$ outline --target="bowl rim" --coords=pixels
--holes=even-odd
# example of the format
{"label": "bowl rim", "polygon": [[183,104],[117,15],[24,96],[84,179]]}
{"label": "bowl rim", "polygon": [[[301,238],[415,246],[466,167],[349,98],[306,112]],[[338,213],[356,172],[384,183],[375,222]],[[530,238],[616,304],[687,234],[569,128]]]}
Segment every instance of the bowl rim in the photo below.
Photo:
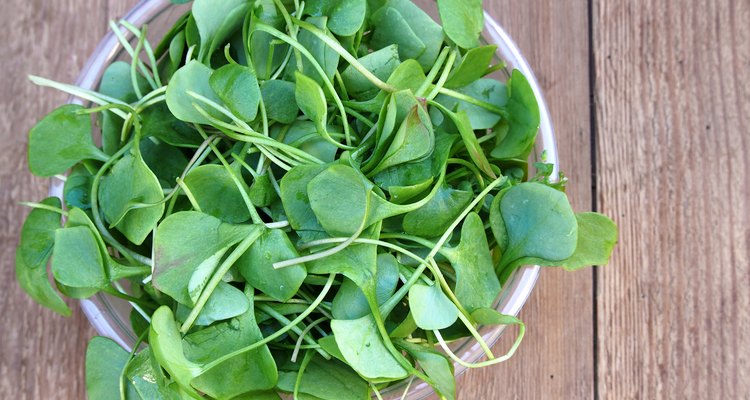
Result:
{"label": "bowl rim", "polygon": [[[559,179],[559,161],[555,135],[549,111],[541,89],[532,69],[511,37],[485,9],[485,29],[483,34],[487,42],[498,46],[497,54],[511,68],[520,70],[526,77],[536,97],[540,111],[540,127],[537,139],[537,148],[541,147],[545,156],[545,162],[554,165],[552,179]],[[91,298],[79,301],[81,308],[89,321],[99,335],[111,338],[126,349],[131,349],[136,340],[128,321],[123,321],[114,309],[109,296],[100,293]],[[508,279],[494,305],[495,309],[507,315],[518,316],[532,292],[541,273],[541,267],[531,265],[521,267]],[[76,80],[75,85],[87,89],[95,90],[105,69],[123,50],[114,32],[108,31],[87,61]],[[174,5],[170,0],[141,0],[122,19],[136,26],[140,26],[154,19]],[[475,362],[484,355],[478,344],[470,338],[462,340],[454,351],[467,362]],[[492,347],[500,338],[505,328],[504,325],[483,330],[482,337]],[[409,389],[409,398],[424,398],[433,393],[431,388],[423,382]],[[62,199],[64,181],[53,177],[50,182],[49,195]],[[466,367],[455,364],[455,376],[458,377],[466,371]],[[83,104],[81,100],[70,96],[68,103]],[[132,37],[128,30],[120,31],[128,38]],[[387,390],[386,395],[396,394],[397,390]],[[404,384],[393,387],[403,389]]]}

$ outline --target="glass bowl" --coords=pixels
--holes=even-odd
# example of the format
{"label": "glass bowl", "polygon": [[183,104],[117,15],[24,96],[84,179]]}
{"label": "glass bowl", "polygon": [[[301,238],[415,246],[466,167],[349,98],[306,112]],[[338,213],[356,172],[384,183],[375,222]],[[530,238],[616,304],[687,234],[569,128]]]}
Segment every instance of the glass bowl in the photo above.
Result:
{"label": "glass bowl", "polygon": [[[518,69],[525,75],[534,91],[540,108],[541,122],[535,155],[545,154],[545,161],[555,166],[553,177],[557,177],[559,169],[556,141],[548,110],[537,81],[528,63],[510,37],[486,11],[483,36],[485,41],[498,46],[497,57],[508,65],[501,73],[507,78],[512,69]],[[130,326],[129,317],[131,307],[127,302],[105,294],[98,294],[92,298],[80,301],[83,311],[98,334],[111,338],[127,349],[131,349],[137,339]],[[183,13],[189,9],[189,5],[174,5],[168,0],[143,0],[123,18],[135,26],[149,25],[149,39],[155,43]],[[540,266],[524,266],[516,271],[507,281],[495,303],[495,309],[504,314],[517,316],[533,289],[540,273]],[[107,66],[116,60],[125,59],[127,55],[111,31],[102,40],[84,67],[76,82],[82,88],[96,90]],[[451,344],[452,350],[466,362],[475,362],[484,355],[477,342],[467,339]],[[411,385],[408,399],[425,399],[434,393],[426,383]],[[496,343],[502,334],[505,327],[482,327],[479,331],[489,345]],[[50,185],[50,195],[62,198],[64,181],[53,179]],[[417,4],[434,17],[438,13],[433,0],[416,0]],[[387,388],[383,393],[386,398],[400,398],[404,389],[403,384]],[[456,377],[464,372],[467,368],[455,364]],[[131,40],[132,35],[123,28],[122,33]],[[70,102],[80,103],[80,100],[71,98]]]}

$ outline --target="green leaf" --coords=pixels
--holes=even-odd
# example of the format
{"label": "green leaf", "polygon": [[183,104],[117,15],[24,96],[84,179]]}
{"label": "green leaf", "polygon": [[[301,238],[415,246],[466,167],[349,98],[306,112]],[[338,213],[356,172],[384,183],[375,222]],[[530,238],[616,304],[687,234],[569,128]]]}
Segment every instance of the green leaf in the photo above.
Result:
{"label": "green leaf", "polygon": [[473,311],[471,314],[472,319],[477,323],[481,325],[523,325],[523,322],[514,316],[502,314],[495,309],[487,308],[480,308]]}
{"label": "green leaf", "polygon": [[[340,60],[340,55],[334,50],[314,34],[307,30],[302,29],[298,32],[297,39],[300,45],[309,51],[315,61],[322,69],[329,80],[333,81],[334,75],[338,68]],[[311,61],[302,56],[302,67],[299,71],[316,82],[320,86],[324,86],[324,80],[316,70]],[[327,29],[328,18],[324,17],[307,17],[305,21],[324,31],[330,36],[330,34]],[[286,76],[287,80],[293,80],[291,73],[297,73],[298,69],[295,57],[292,57],[286,71]]]}
{"label": "green leaf", "polygon": [[[87,397],[90,399],[116,399],[120,398],[120,381],[121,375],[127,364],[130,358],[130,354],[111,339],[99,336],[90,339],[86,352],[85,368]],[[131,385],[127,385],[126,395],[138,397],[135,389]]]}
{"label": "green leaf", "polygon": [[[26,219],[21,230],[20,239],[16,252],[16,278],[21,288],[33,299],[39,304],[65,316],[71,316],[71,311],[52,286],[49,280],[47,270],[47,264],[54,246],[55,232],[61,225],[61,215],[52,211],[41,209],[33,209]],[[61,204],[59,198],[51,197],[39,202],[45,205],[60,208]]]}
{"label": "green leaf", "polygon": [[209,124],[209,120],[202,115],[194,105],[198,105],[202,108],[210,115],[220,119],[226,118],[218,113],[189,94],[191,92],[197,94],[215,102],[221,105],[221,100],[212,89],[210,83],[210,79],[213,72],[210,68],[194,60],[188,63],[177,71],[168,84],[166,94],[166,102],[168,107],[172,114],[180,120],[188,123]]}
{"label": "green leaf", "polygon": [[[138,99],[131,78],[131,64],[123,61],[115,61],[107,67],[102,77],[98,93],[121,100],[127,103],[135,103]],[[137,76],[138,86],[142,93],[146,94],[149,90],[148,81],[139,74]]]}
{"label": "green leaf", "polygon": [[339,36],[351,36],[358,32],[362,27],[364,23],[367,10],[367,0],[311,0],[306,6],[306,11],[310,14],[316,16],[325,16],[329,17],[328,28],[334,33]]}
{"label": "green leaf", "polygon": [[462,305],[470,312],[475,309],[491,307],[500,292],[501,286],[493,267],[492,257],[489,249],[482,219],[477,213],[470,213],[464,221],[461,232],[461,239],[458,246],[450,249],[444,248],[441,252],[450,262],[454,269],[456,276],[455,295]]}
{"label": "green leaf", "polygon": [[68,208],[79,208],[85,210],[91,209],[91,190],[93,182],[93,176],[82,164],[78,164],[71,170],[66,179],[63,191],[63,198]]}
{"label": "green leaf", "polygon": [[82,114],[78,112],[84,110],[83,106],[68,104],[58,108],[46,116],[35,126],[29,132],[28,158],[29,168],[33,174],[43,177],[50,177],[64,172],[76,164],[84,160],[91,159],[102,161],[106,161],[109,157],[96,147],[93,143],[91,135],[91,118],[89,114]]}
{"label": "green leaf", "polygon": [[[522,262],[524,258],[537,258],[553,262],[565,260],[573,255],[577,247],[578,229],[576,218],[564,193],[538,183],[523,183],[509,189],[495,200],[491,208],[491,214],[495,214],[494,224],[498,224],[498,212],[507,235],[507,246],[498,265],[499,271]],[[501,226],[494,229],[500,230]]]}
{"label": "green leaf", "polygon": [[189,189],[202,212],[220,219],[228,223],[239,223],[247,221],[250,217],[249,211],[245,204],[240,190],[233,181],[231,173],[224,167],[220,165],[202,165],[190,171],[183,181]]}
{"label": "green leaf", "polygon": [[152,138],[148,138],[140,142],[140,154],[147,166],[154,174],[163,188],[173,188],[176,184],[177,179],[181,176],[188,164],[188,160],[180,149]]}
{"label": "green leaf", "polygon": [[[267,83],[276,82],[287,82],[279,80],[269,80],[272,75],[282,64],[289,48],[289,45],[277,40],[272,36],[265,32],[256,30],[257,23],[262,23],[270,26],[278,30],[284,30],[286,25],[284,17],[280,11],[276,6],[273,0],[258,0],[252,12],[250,20],[245,22],[248,27],[249,38],[247,47],[252,59],[252,64],[256,72],[258,79]],[[264,93],[264,98],[267,108],[270,103]]]}
{"label": "green leaf", "polygon": [[[248,311],[250,304],[242,291],[225,282],[221,282],[211,294],[208,300],[195,321],[194,325],[199,326],[208,326],[217,321],[222,321],[242,315]],[[176,318],[182,322],[186,320],[192,309],[179,304],[176,313]],[[203,284],[198,287],[202,289],[205,284]]]}
{"label": "green leaf", "polygon": [[398,347],[402,348],[417,361],[424,372],[433,382],[433,387],[445,400],[452,400],[456,398],[456,385],[453,364],[445,355],[431,348],[410,343],[400,339],[397,343]]}
{"label": "green leaf", "polygon": [[478,168],[486,175],[494,179],[496,176],[481,146],[471,125],[471,123],[465,111],[459,111],[457,114],[444,109],[443,108],[442,112],[450,118],[457,128],[471,159]]}
{"label": "green leaf", "polygon": [[[326,360],[319,357],[314,357],[304,372],[300,383],[299,392],[323,399],[339,399],[364,400],[369,399],[369,385],[347,365],[337,360]],[[281,372],[278,388],[282,391],[292,393],[298,376],[298,372]]]}
{"label": "green leaf", "polygon": [[321,128],[325,130],[325,126],[327,119],[327,102],[322,88],[312,79],[298,72],[296,74],[296,83],[295,98],[299,107],[306,116],[315,123],[319,131]]}
{"label": "green leaf", "polygon": [[181,337],[171,309],[167,306],[162,306],[153,313],[148,337],[151,350],[155,358],[161,367],[168,372],[170,376],[186,394],[195,399],[200,399],[202,398],[198,393],[189,383],[202,372],[200,365],[187,359],[183,351],[182,339]]}
{"label": "green leaf", "polygon": [[395,44],[398,45],[398,49],[401,60],[415,59],[426,70],[433,66],[441,49],[444,37],[442,28],[426,13],[418,6],[408,0],[389,0],[383,7],[373,13],[371,17],[371,22],[374,26],[374,31],[370,45],[376,50]]}
{"label": "green leaf", "polygon": [[61,284],[69,287],[76,288],[97,290],[106,288],[109,284],[109,280],[106,275],[103,258],[93,232],[87,227],[82,226],[57,229],[55,236],[55,242],[51,268],[55,280]]}
{"label": "green leaf", "polygon": [[284,302],[292,298],[298,291],[307,276],[305,265],[298,264],[280,269],[274,269],[273,264],[277,262],[298,258],[299,254],[285,232],[279,229],[267,229],[242,257],[238,260],[236,264],[240,272],[249,284],[277,301]]}
{"label": "green leaf", "polygon": [[158,400],[181,400],[180,396],[174,384],[164,375],[163,371],[154,358],[150,348],[145,348],[137,354],[127,367],[126,374],[128,381],[134,388],[141,399]]}
{"label": "green leaf", "polygon": [[263,83],[261,87],[261,91],[269,120],[276,121],[283,124],[291,124],[298,116],[300,109],[296,102],[296,86],[294,83],[280,80],[271,80]]}
{"label": "green leaf", "polygon": [[323,229],[311,207],[307,189],[310,182],[318,175],[329,167],[325,165],[301,165],[292,169],[286,173],[280,182],[281,198],[285,213],[292,228],[296,231],[313,231],[322,232]]}
{"label": "green leaf", "polygon": [[[358,59],[359,63],[381,80],[387,81],[401,63],[399,57],[397,45],[391,45],[368,54]],[[355,68],[350,65],[342,73],[342,79],[347,89],[349,96],[355,99],[362,100],[366,100],[370,99],[380,92],[378,88]]]}
{"label": "green leaf", "polygon": [[[193,379],[191,384],[198,390],[214,398],[228,399],[247,393],[272,389],[276,384],[278,377],[276,364],[267,346],[263,345],[252,351],[235,356]],[[249,310],[232,320],[211,326],[200,331],[187,335],[184,340],[185,353],[190,360],[202,364],[206,364],[237,350],[262,340],[263,336],[255,320],[252,293],[244,299],[249,302]]]}
{"label": "green leaf", "polygon": [[[365,294],[359,286],[350,279],[345,279],[333,300],[332,305],[332,313],[334,318],[347,320],[360,318],[367,315],[371,312],[370,306]],[[375,279],[376,285],[376,296],[377,304],[381,305],[387,301],[394,293],[399,279],[399,270],[398,263],[392,255],[388,253],[382,253],[377,255],[377,267]]]}
{"label": "green leaf", "polygon": [[444,183],[438,190],[437,194],[426,204],[420,208],[405,215],[403,222],[404,231],[408,234],[424,237],[436,237],[443,234],[471,201],[475,195],[470,191],[467,191],[454,189]]}
{"label": "green leaf", "polygon": [[127,239],[137,245],[142,244],[161,218],[165,208],[164,203],[144,208],[131,209],[132,205],[136,203],[154,204],[164,199],[163,190],[157,178],[139,155],[127,154],[115,164],[109,174],[102,178],[98,196],[102,212],[109,223],[116,223],[115,228],[125,235]]}
{"label": "green leaf", "polygon": [[243,120],[249,122],[255,120],[258,113],[258,108],[261,96],[259,84],[254,70],[248,67],[236,64],[229,64],[220,68],[213,73],[209,80],[210,85],[213,90],[224,103],[230,111]]}
{"label": "green leaf", "polygon": [[407,371],[400,365],[386,347],[379,333],[373,315],[369,315],[353,320],[331,320],[331,327],[338,346],[349,365],[358,373],[367,379],[403,379],[408,375]]}
{"label": "green leaf", "polygon": [[519,70],[514,70],[509,81],[509,98],[506,108],[510,117],[509,124],[509,130],[505,136],[500,138],[491,154],[492,158],[503,159],[524,158],[528,155],[535,140],[540,124],[540,111],[536,97],[526,77]]}
{"label": "green leaf", "polygon": [[170,111],[166,103],[162,102],[151,106],[142,111],[139,115],[142,123],[141,132],[144,138],[153,137],[170,145],[176,147],[197,148],[203,141],[197,131],[184,122],[177,119]]}
{"label": "green leaf", "polygon": [[318,130],[313,122],[309,121],[299,120],[292,123],[289,127],[284,136],[283,142],[291,145],[302,150],[324,162],[330,163],[335,160],[338,149],[335,145],[325,139],[318,134]]}
{"label": "green leaf", "polygon": [[204,62],[210,60],[212,53],[241,26],[251,4],[248,0],[195,0],[192,7],[192,13],[200,38],[200,44],[199,59]]}
{"label": "green leaf", "polygon": [[446,88],[462,88],[476,81],[485,76],[493,59],[496,55],[497,49],[497,45],[487,45],[470,49],[462,56],[457,68],[453,70],[445,84]]}
{"label": "green leaf", "polygon": [[[154,238],[154,266],[153,283],[154,287],[173,298],[183,305],[192,306],[223,256],[229,248],[248,236],[260,233],[263,228],[255,225],[232,225],[224,223],[218,219],[202,213],[194,212],[179,212],[169,216],[158,226]],[[194,290],[190,291],[191,281]],[[198,272],[198,277],[192,277]]]}
{"label": "green leaf", "polygon": [[437,0],[440,15],[445,33],[450,39],[460,47],[467,49],[473,48],[479,45],[479,38],[484,27],[484,15],[482,5],[482,0]]}
{"label": "green leaf", "polygon": [[[466,113],[470,123],[470,127],[475,130],[480,130],[489,129],[495,127],[502,118],[500,114],[466,101],[457,99],[441,94],[435,99],[449,109],[457,109]],[[457,92],[483,102],[490,104],[499,108],[506,107],[508,102],[508,91],[505,85],[498,81],[493,79],[480,79],[456,90]]]}
{"label": "green leaf", "polygon": [[325,258],[313,261],[307,264],[309,273],[318,275],[329,274],[342,274],[350,280],[354,282],[360,289],[365,289],[365,298],[370,292],[374,297],[374,291],[377,268],[377,246],[366,244],[352,244],[339,252]]}
{"label": "green leaf", "polygon": [[279,198],[273,184],[266,173],[255,178],[248,192],[248,195],[251,203],[257,207],[267,207],[276,202]]}
{"label": "green leaf", "polygon": [[448,328],[455,323],[458,318],[458,309],[444,293],[437,283],[431,286],[418,283],[409,288],[409,307],[415,322],[419,328],[426,330],[435,330]]}
{"label": "green leaf", "polygon": [[430,119],[426,109],[420,105],[416,105],[409,113],[394,136],[388,149],[378,165],[370,174],[376,174],[384,170],[393,166],[423,159],[431,155],[435,147],[435,137]]}

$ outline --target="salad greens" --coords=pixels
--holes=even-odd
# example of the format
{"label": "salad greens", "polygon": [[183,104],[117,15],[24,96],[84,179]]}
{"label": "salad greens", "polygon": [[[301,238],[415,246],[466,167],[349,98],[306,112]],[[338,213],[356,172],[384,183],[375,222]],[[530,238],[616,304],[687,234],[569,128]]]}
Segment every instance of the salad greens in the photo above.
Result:
{"label": "salad greens", "polygon": [[[508,279],[522,265],[558,266],[570,270],[607,262],[618,237],[615,224],[597,213],[574,213],[551,164],[537,163],[534,177],[529,164],[541,118],[535,94],[521,71],[509,71],[506,82],[496,79],[504,64],[493,64],[496,46],[479,44],[484,19],[481,0],[436,0],[442,25],[409,0],[197,0],[154,48],[146,38],[148,27],[110,23],[131,61],[110,64],[97,92],[34,77],[35,83],[61,90],[87,102],[86,106],[64,105],[43,118],[29,133],[29,168],[35,175],[65,180],[63,201],[51,197],[34,204],[23,227],[16,257],[18,283],[35,301],[65,316],[72,313],[61,297],[88,298],[104,292],[130,303],[133,331],[139,338],[130,351],[102,336],[91,340],[86,356],[86,385],[91,399],[281,399],[361,399],[408,390],[415,379],[428,383],[442,399],[455,399],[454,363],[473,368],[499,363],[511,357],[526,332],[523,323],[492,308]],[[490,325],[519,326],[517,341],[505,356],[494,355],[477,330]],[[477,340],[487,360],[470,364],[453,353],[449,343],[464,339]]]}

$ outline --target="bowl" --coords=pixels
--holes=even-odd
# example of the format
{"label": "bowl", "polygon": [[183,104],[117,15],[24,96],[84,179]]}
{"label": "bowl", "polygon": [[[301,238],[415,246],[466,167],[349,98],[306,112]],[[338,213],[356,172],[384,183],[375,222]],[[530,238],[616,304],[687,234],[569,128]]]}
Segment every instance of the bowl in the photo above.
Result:
{"label": "bowl", "polygon": [[[485,11],[485,28],[483,34],[485,42],[498,45],[497,56],[508,65],[501,72],[506,79],[512,69],[518,69],[526,76],[536,96],[540,108],[541,122],[534,156],[545,153],[545,161],[555,166],[552,177],[557,177],[559,169],[556,142],[547,107],[536,79],[529,65],[511,38],[489,14]],[[129,315],[131,307],[127,302],[105,294],[98,294],[92,298],[81,301],[82,310],[99,335],[109,337],[127,349],[131,349],[137,339],[130,326]],[[123,19],[136,26],[149,24],[149,39],[156,42],[183,13],[189,9],[189,5],[176,5],[167,0],[143,0],[130,11]],[[517,316],[531,293],[540,274],[540,266],[525,266],[520,268],[508,279],[495,303],[495,308],[503,314]],[[79,75],[76,85],[86,89],[96,89],[107,66],[116,60],[125,59],[127,54],[111,31],[101,41]],[[478,344],[468,339],[451,344],[452,351],[468,362],[475,362],[484,355]],[[411,384],[408,399],[424,399],[434,393],[426,383]],[[482,327],[479,332],[490,346],[496,343],[502,334],[505,327]],[[53,179],[50,185],[50,195],[62,198],[64,181]],[[438,13],[433,0],[416,0],[417,4],[434,17]],[[404,389],[403,384],[387,388],[383,393],[386,398],[400,398]],[[467,368],[455,364],[456,377],[464,372]],[[121,33],[131,40],[131,33],[123,29]],[[70,103],[82,103],[77,99],[71,98]]]}

